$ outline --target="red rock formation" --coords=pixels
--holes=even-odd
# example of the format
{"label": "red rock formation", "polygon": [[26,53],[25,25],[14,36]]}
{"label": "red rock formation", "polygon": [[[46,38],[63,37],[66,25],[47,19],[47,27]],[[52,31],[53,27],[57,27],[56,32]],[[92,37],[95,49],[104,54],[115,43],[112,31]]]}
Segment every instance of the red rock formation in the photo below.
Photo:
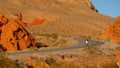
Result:
{"label": "red rock formation", "polygon": [[0,38],[1,36],[0,41],[0,46],[5,50],[11,51],[12,50],[20,50],[25,49],[31,46],[36,46],[35,43],[36,45],[35,39],[26,31],[24,27],[19,24],[19,22],[11,18],[5,18],[1,13],[0,15]]}
{"label": "red rock formation", "polygon": [[27,25],[27,27],[29,27],[41,24],[46,20],[44,19],[40,19],[36,18],[34,21]]}
{"label": "red rock formation", "polygon": [[110,41],[116,42],[120,42],[120,15],[116,20],[116,22],[110,25],[100,36],[101,39],[105,38],[106,36],[110,38]]}
{"label": "red rock formation", "polygon": [[25,28],[26,26],[27,28],[27,23],[22,22],[22,14],[21,13],[19,14],[15,14],[15,18],[14,19],[17,23]]}
{"label": "red rock formation", "polygon": [[37,18],[32,22],[28,24],[23,22],[22,20],[22,16],[23,17],[21,13],[19,14],[14,14],[14,20],[20,25],[25,28],[28,27],[28,28],[32,26],[35,26],[41,24],[45,21],[47,21],[45,19],[41,19]]}

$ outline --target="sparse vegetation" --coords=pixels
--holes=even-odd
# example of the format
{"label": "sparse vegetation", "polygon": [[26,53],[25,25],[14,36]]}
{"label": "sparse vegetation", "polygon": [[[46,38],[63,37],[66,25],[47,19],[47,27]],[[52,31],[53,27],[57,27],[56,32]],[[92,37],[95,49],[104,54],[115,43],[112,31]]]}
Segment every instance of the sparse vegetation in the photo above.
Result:
{"label": "sparse vegetation", "polygon": [[77,55],[75,54],[64,54],[63,53],[64,57],[70,58],[77,57]]}
{"label": "sparse vegetation", "polygon": [[120,51],[120,42],[117,42],[118,46],[115,48]]}
{"label": "sparse vegetation", "polygon": [[101,63],[101,68],[119,68],[116,62],[114,61],[110,61],[112,62],[104,62],[102,65]]}
{"label": "sparse vegetation", "polygon": [[103,39],[105,42],[109,42],[110,41],[110,37],[109,36],[105,36],[107,37],[103,37],[105,38]]}
{"label": "sparse vegetation", "polygon": [[65,46],[74,44],[74,40],[66,39],[61,39],[59,40],[54,43],[50,44],[50,46],[55,47]]}
{"label": "sparse vegetation", "polygon": [[97,66],[95,65],[89,66],[91,65],[84,64],[83,63],[82,68],[97,68]]}
{"label": "sparse vegetation", "polygon": [[59,41],[54,43],[51,45],[49,46],[55,47],[63,45],[68,42],[66,41],[68,40],[63,39],[59,40]]}
{"label": "sparse vegetation", "polygon": [[98,51],[99,51],[100,48],[98,48],[100,47],[93,44],[88,44],[86,48],[84,49],[87,53],[94,54]]}
{"label": "sparse vegetation", "polygon": [[51,65],[51,68],[81,68],[81,65],[78,65],[72,62],[60,61],[61,62],[57,62]]}
{"label": "sparse vegetation", "polygon": [[71,45],[75,43],[74,39],[73,39],[70,37],[58,36],[58,34],[54,33],[50,34],[39,34],[37,37],[37,41],[41,42],[41,39],[45,45],[49,47],[55,47],[64,46]]}
{"label": "sparse vegetation", "polygon": [[46,63],[50,65],[50,66],[56,62],[57,61],[53,58],[49,57],[48,56],[45,60]]}
{"label": "sparse vegetation", "polygon": [[12,68],[20,68],[18,67],[17,66],[17,65],[15,61],[13,61],[6,57],[2,54],[0,52],[0,68],[9,68],[7,67]]}
{"label": "sparse vegetation", "polygon": [[[37,36],[38,36],[47,40],[47,41],[51,41],[52,43],[56,41],[58,38],[58,34],[54,33],[50,33],[52,34],[37,34]],[[41,38],[37,38],[37,41],[41,40],[39,39]]]}
{"label": "sparse vegetation", "polygon": [[40,34],[37,36],[43,36],[47,37],[48,40],[51,36],[53,39],[57,39],[58,38],[58,34],[54,33],[50,33],[52,34]]}
{"label": "sparse vegetation", "polygon": [[33,50],[37,50],[39,48],[32,46],[28,49]]}

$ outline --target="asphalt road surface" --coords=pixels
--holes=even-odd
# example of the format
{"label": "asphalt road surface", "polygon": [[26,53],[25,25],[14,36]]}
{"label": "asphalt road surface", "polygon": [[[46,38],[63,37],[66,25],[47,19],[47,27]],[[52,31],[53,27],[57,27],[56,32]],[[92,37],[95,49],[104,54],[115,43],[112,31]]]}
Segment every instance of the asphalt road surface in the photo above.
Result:
{"label": "asphalt road surface", "polygon": [[[11,55],[24,54],[30,54],[40,52],[47,52],[56,51],[65,50],[72,49],[83,48],[90,44],[98,46],[98,45],[102,45],[106,43],[98,41],[91,40],[89,39],[90,40],[86,39],[81,38],[83,39],[74,39],[77,40],[78,43],[74,44],[75,45],[61,47],[57,48],[49,48],[49,47],[44,49],[31,51],[26,51],[22,52],[21,50],[21,52],[17,52],[7,53],[4,55]],[[86,46],[86,40],[88,40],[88,44]]]}

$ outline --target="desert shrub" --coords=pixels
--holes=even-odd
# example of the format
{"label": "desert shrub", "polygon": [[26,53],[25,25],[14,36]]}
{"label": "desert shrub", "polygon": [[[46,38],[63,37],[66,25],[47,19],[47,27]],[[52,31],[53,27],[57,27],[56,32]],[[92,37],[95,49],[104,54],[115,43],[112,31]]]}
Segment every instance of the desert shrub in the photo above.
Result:
{"label": "desert shrub", "polygon": [[97,68],[97,66],[95,65],[91,65],[85,64],[81,66],[83,67],[81,68]]}
{"label": "desert shrub", "polygon": [[13,61],[6,57],[2,54],[0,54],[0,68],[20,68],[16,66],[18,65],[14,62],[16,61]]}
{"label": "desert shrub", "polygon": [[57,62],[51,65],[51,68],[81,68],[81,66],[72,62],[60,61],[58,62]]}
{"label": "desert shrub", "polygon": [[92,37],[90,36],[88,36],[87,39],[92,39]]}
{"label": "desert shrub", "polygon": [[84,49],[87,53],[94,54],[101,49],[97,46],[93,44],[88,44],[90,45],[86,45],[88,46]]}
{"label": "desert shrub", "polygon": [[45,62],[50,65],[51,65],[57,61],[55,59],[50,57],[46,57]]}
{"label": "desert shrub", "polygon": [[120,50],[120,42],[117,42],[118,46],[115,48],[118,50]]}
{"label": "desert shrub", "polygon": [[80,38],[88,38],[85,36],[80,36]]}
{"label": "desert shrub", "polygon": [[54,33],[50,33],[52,34],[39,34],[39,36],[44,36],[48,38],[46,39],[52,38],[56,40],[58,38],[58,34]]}
{"label": "desert shrub", "polygon": [[64,57],[70,58],[77,57],[77,54],[64,54],[63,53]]}
{"label": "desert shrub", "polygon": [[60,39],[53,43],[48,46],[54,47],[67,46],[72,45],[76,42],[75,41],[71,39],[67,39],[64,38]]}
{"label": "desert shrub", "polygon": [[76,64],[72,62],[62,61],[57,61],[53,58],[49,57],[47,57],[43,60],[46,60],[41,62],[45,62],[52,68],[80,68],[80,65]]}
{"label": "desert shrub", "polygon": [[67,40],[63,39],[59,40],[59,41],[54,43],[51,45],[50,46],[54,47],[58,46],[62,46],[66,44],[67,42]]}
{"label": "desert shrub", "polygon": [[103,37],[105,38],[103,39],[105,42],[109,42],[110,41],[110,37],[109,36],[105,36],[107,37]]}
{"label": "desert shrub", "polygon": [[120,42],[117,42],[118,45],[120,45]]}
{"label": "desert shrub", "polygon": [[28,49],[33,50],[37,50],[38,48],[34,46],[30,46],[30,48]]}
{"label": "desert shrub", "polygon": [[116,62],[114,61],[110,61],[112,62],[106,62],[102,64],[101,63],[101,68],[119,68]]}
{"label": "desert shrub", "polygon": [[14,61],[16,62],[18,68],[29,68],[27,64],[24,62],[18,60]]}
{"label": "desert shrub", "polygon": [[54,38],[53,39],[57,40],[58,36],[59,35],[54,33],[50,35]]}
{"label": "desert shrub", "polygon": [[86,36],[80,35],[80,38],[91,39],[93,37],[90,36]]}

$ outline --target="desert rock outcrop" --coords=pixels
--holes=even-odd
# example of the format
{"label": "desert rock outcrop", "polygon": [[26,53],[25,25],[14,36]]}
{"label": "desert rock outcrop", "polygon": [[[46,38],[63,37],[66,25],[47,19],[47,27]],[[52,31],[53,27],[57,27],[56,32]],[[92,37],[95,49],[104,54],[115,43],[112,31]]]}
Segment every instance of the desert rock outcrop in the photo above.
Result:
{"label": "desert rock outcrop", "polygon": [[12,50],[20,50],[25,49],[31,46],[36,46],[35,43],[36,45],[35,39],[28,33],[24,27],[19,24],[19,22],[11,18],[8,18],[4,17],[1,13],[0,16],[0,46],[1,46],[3,50],[11,51]]}
{"label": "desert rock outcrop", "polygon": [[105,37],[109,37],[109,40],[115,42],[120,42],[120,15],[118,18],[117,16],[116,22],[110,25],[100,36],[101,39],[104,39]]}
{"label": "desert rock outcrop", "polygon": [[14,14],[13,16],[15,21],[19,23],[18,24],[24,27],[24,28],[27,27],[27,23],[23,22],[22,19],[23,17],[21,13],[17,14]]}
{"label": "desert rock outcrop", "polygon": [[27,27],[29,27],[42,24],[43,22],[44,24],[45,19],[40,19],[36,18],[34,21],[27,25]]}

